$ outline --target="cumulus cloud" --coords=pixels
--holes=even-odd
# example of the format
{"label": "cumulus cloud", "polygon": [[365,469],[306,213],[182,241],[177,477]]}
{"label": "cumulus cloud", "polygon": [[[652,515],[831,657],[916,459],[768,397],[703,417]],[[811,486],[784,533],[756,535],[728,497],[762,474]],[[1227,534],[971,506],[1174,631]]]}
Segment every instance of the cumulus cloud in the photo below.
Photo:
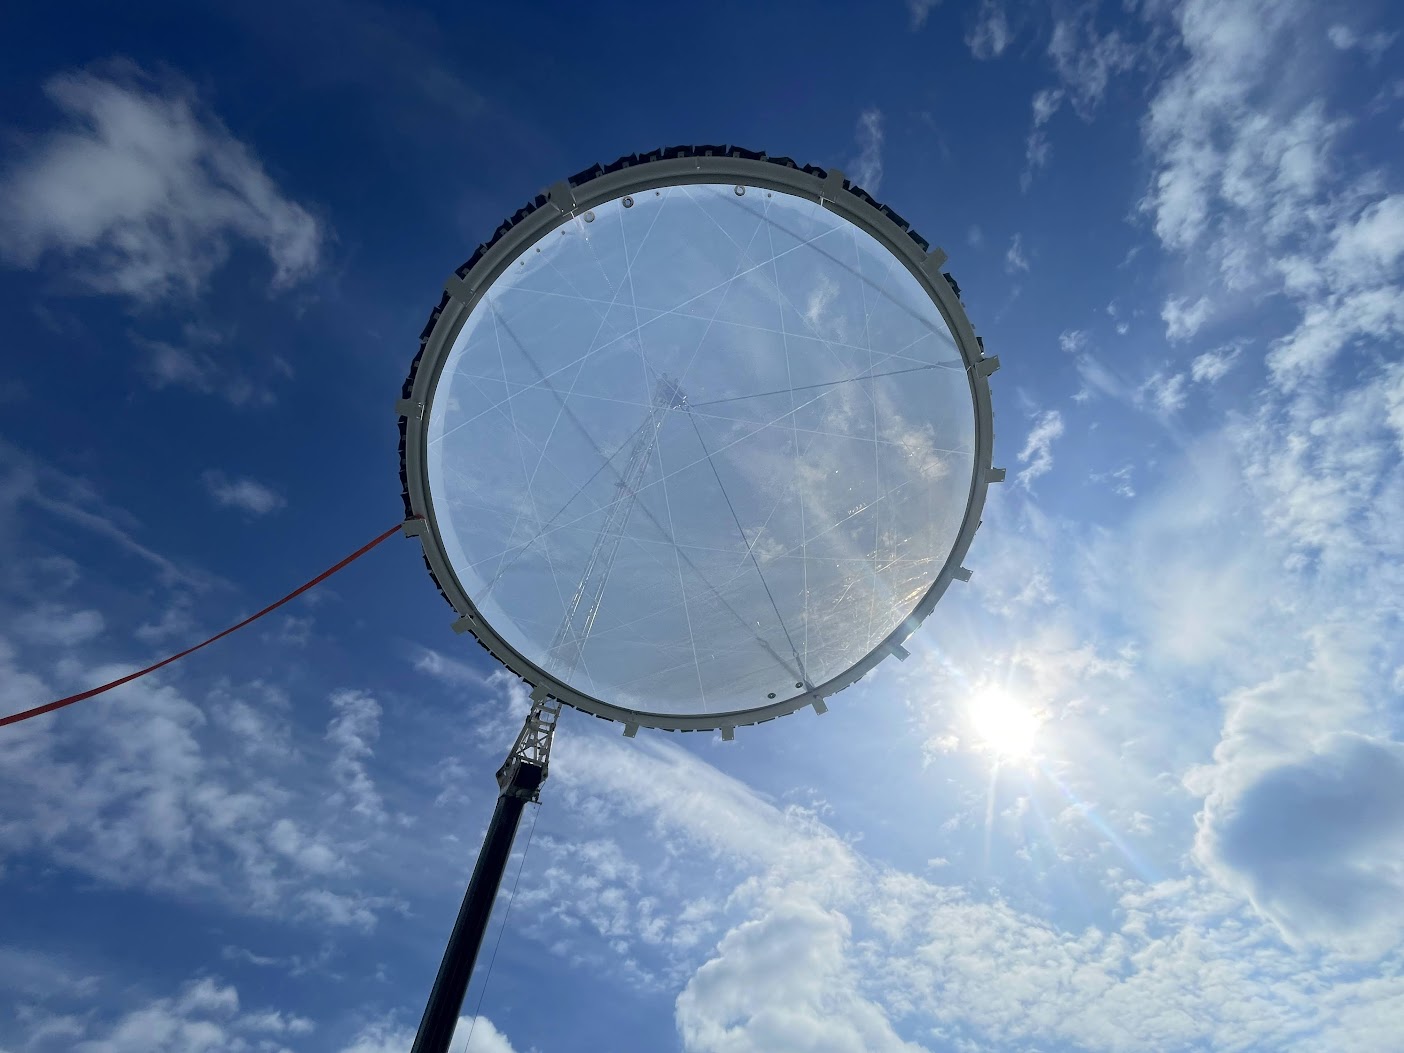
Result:
{"label": "cumulus cloud", "polygon": [[1244,302],[1283,292],[1297,306],[1301,318],[1293,330],[1272,343],[1267,361],[1274,384],[1286,392],[1314,383],[1345,350],[1361,342],[1390,342],[1404,334],[1404,301],[1398,284],[1404,209],[1398,195],[1385,192],[1376,172],[1350,171],[1340,140],[1353,121],[1331,109],[1329,89],[1314,66],[1312,90],[1281,91],[1278,78],[1282,63],[1324,53],[1315,6],[1298,1],[1264,5],[1250,0],[1191,0],[1176,9],[1174,23],[1189,59],[1159,85],[1143,127],[1153,176],[1141,206],[1167,250],[1194,254],[1201,288],[1167,302],[1166,321],[1172,340],[1191,335],[1217,307],[1235,297]]}
{"label": "cumulus cloud", "polygon": [[286,500],[274,489],[249,477],[231,478],[218,471],[210,470],[203,474],[202,479],[211,498],[220,506],[235,508],[254,516],[266,515],[285,506]]}
{"label": "cumulus cloud", "polygon": [[677,999],[676,1012],[679,1031],[688,1053],[769,1053],[781,1049],[802,1053],[920,1053],[922,1048],[898,1038],[884,1010],[859,992],[858,978],[846,949],[852,933],[846,917],[801,896],[786,895],[760,917],[733,928],[719,944],[716,957],[700,967]]}
{"label": "cumulus cloud", "polygon": [[1205,323],[1210,315],[1211,303],[1207,297],[1202,297],[1191,304],[1185,297],[1174,297],[1167,300],[1162,308],[1161,316],[1166,326],[1166,337],[1172,341],[1181,341],[1194,336]]}
{"label": "cumulus cloud", "polygon": [[875,108],[870,108],[861,113],[857,123],[856,138],[860,153],[852,162],[851,180],[873,195],[879,191],[883,175],[882,149],[884,138],[882,112]]}
{"label": "cumulus cloud", "polygon": [[1064,433],[1064,422],[1061,414],[1055,410],[1048,410],[1035,415],[1033,426],[1018,456],[1019,462],[1027,465],[1017,476],[1018,483],[1027,488],[1038,478],[1050,471],[1053,466],[1052,443]]}
{"label": "cumulus cloud", "polygon": [[[514,1053],[514,1047],[488,1017],[461,1017],[457,1020],[450,1046],[456,1053]],[[342,1047],[339,1053],[403,1053],[414,1044],[415,1030],[397,1025],[392,1021],[380,1021],[368,1025],[359,1032],[350,1045]]]}
{"label": "cumulus cloud", "polygon": [[238,242],[252,243],[264,250],[273,266],[272,288],[282,290],[308,277],[317,267],[324,232],[308,210],[285,197],[250,149],[203,109],[185,84],[158,85],[132,66],[114,65],[103,70],[65,73],[47,81],[44,92],[62,114],[63,125],[41,136],[14,159],[0,182],[0,255],[12,265],[32,269],[51,256],[64,261],[66,272],[90,289],[147,302],[199,292]]}
{"label": "cumulus cloud", "polygon": [[1325,943],[1338,949],[1374,956],[1396,945],[1404,931],[1404,744],[1347,733],[1332,734],[1305,756],[1269,769],[1232,794],[1210,799],[1197,849],[1207,863],[1244,888],[1262,913],[1276,921],[1289,936]]}
{"label": "cumulus cloud", "polygon": [[237,989],[216,979],[206,978],[188,982],[178,994],[149,1001],[110,1020],[88,1008],[82,1015],[61,1016],[35,1009],[21,1015],[29,1030],[29,1040],[36,1048],[48,1048],[46,1041],[61,1037],[75,1053],[258,1053],[283,1048],[282,1039],[310,1034],[315,1028],[311,1019],[274,1010],[243,1011]]}
{"label": "cumulus cloud", "polygon": [[[364,843],[334,837],[324,828],[323,803],[337,783],[296,749],[282,694],[257,681],[206,693],[199,704],[153,677],[116,689],[100,708],[67,710],[63,721],[28,721],[0,736],[0,797],[11,803],[0,829],[0,856],[30,855],[105,885],[216,903],[242,914],[285,917],[309,915],[334,923],[368,925],[386,898],[367,896],[354,885],[346,861],[364,850]],[[128,672],[136,662],[90,667],[71,663],[40,678],[0,634],[0,711],[10,712]],[[335,904],[307,896],[340,896]],[[294,773],[303,779],[299,790],[292,789]]]}
{"label": "cumulus cloud", "polygon": [[[1232,898],[1195,876],[1155,883],[1121,879],[1115,895],[1119,928],[1081,924],[1072,932],[1000,899],[871,862],[809,812],[780,808],[674,746],[640,740],[636,747],[592,733],[560,742],[559,777],[613,823],[644,822],[665,863],[661,871],[638,867],[630,897],[673,886],[676,864],[707,875],[707,885],[723,893],[731,920],[706,960],[691,966],[674,1008],[683,1048],[690,1053],[739,1053],[780,1048],[811,1051],[920,1050],[896,1034],[895,1022],[926,1028],[933,1050],[1062,1045],[1098,1051],[1183,1048],[1366,1048],[1385,1053],[1392,1040],[1372,1002],[1404,996],[1404,980],[1341,979],[1331,984],[1330,1001],[1340,1007],[1318,1047],[1302,1040],[1320,1002],[1319,979]],[[616,930],[610,959],[624,973],[640,952],[632,930]],[[1085,683],[1093,671],[1086,657],[1064,671],[1069,684]]]}

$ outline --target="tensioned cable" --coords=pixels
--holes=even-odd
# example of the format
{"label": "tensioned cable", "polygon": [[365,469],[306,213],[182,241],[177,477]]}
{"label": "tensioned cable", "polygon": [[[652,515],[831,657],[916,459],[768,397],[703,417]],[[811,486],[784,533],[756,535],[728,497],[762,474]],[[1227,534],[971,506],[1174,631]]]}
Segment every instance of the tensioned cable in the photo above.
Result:
{"label": "tensioned cable", "polygon": [[840,380],[803,385],[798,385],[770,391],[693,403],[689,403],[693,408],[697,408],[775,395],[788,394],[799,391],[838,386],[863,380],[868,380],[940,368],[964,368],[963,363],[932,363],[932,364],[873,374],[865,374]]}
{"label": "tensioned cable", "polygon": [[[562,396],[558,388],[551,384],[547,375],[504,319],[500,319],[502,326],[523,356],[541,378],[546,387],[561,403],[563,412],[590,444],[595,453],[610,467],[617,480],[624,482],[623,476],[609,462],[600,446]],[[766,640],[754,631],[749,624],[722,595],[719,591],[686,554],[679,551],[679,556],[689,568],[707,587],[714,597],[754,638],[786,671],[805,680],[802,668],[790,669]],[[645,503],[639,501],[639,507],[649,521],[669,543],[676,547],[676,541]]]}
{"label": "tensioned cable", "polygon": [[706,444],[695,418],[689,413],[688,418],[691,423],[723,496],[749,556],[779,622],[799,669],[801,680],[808,684],[808,679],[803,663],[790,632],[780,612],[772,592],[755,555],[753,543],[748,539],[728,492],[725,487],[711,453]]}
{"label": "tensioned cable", "polygon": [[53,711],[90,698],[130,682],[166,666],[237,631],[277,609],[322,582],[371,550],[402,529],[404,524],[398,523],[374,539],[312,579],[263,609],[200,643],[142,669],[97,687],[27,710],[0,718],[0,727],[12,724]]}

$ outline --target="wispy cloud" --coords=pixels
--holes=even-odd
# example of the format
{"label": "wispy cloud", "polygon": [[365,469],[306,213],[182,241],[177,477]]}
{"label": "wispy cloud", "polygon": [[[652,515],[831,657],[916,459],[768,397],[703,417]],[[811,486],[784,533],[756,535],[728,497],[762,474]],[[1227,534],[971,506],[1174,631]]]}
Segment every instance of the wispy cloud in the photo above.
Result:
{"label": "wispy cloud", "polygon": [[1131,69],[1137,58],[1137,49],[1115,29],[1101,35],[1094,24],[1098,5],[1088,4],[1076,8],[1056,19],[1048,49],[1048,53],[1071,102],[1078,114],[1086,119],[1092,116],[1101,103],[1112,77]]}
{"label": "wispy cloud", "polygon": [[1052,443],[1064,434],[1064,422],[1061,414],[1055,410],[1048,410],[1035,415],[1033,426],[1018,456],[1019,463],[1027,465],[1017,476],[1018,483],[1026,488],[1053,468]]}
{"label": "wispy cloud", "polygon": [[910,26],[913,31],[921,29],[925,24],[932,10],[940,4],[941,0],[905,0],[910,19]]}
{"label": "wispy cloud", "polygon": [[1025,145],[1025,165],[1020,177],[1021,188],[1027,192],[1036,173],[1047,166],[1052,156],[1052,146],[1046,126],[1059,109],[1064,98],[1064,90],[1056,88],[1046,88],[1036,92],[1032,99],[1032,121]]}
{"label": "wispy cloud", "polygon": [[1022,234],[1016,233],[1013,237],[1010,245],[1005,255],[1005,272],[1012,275],[1028,271],[1030,266],[1022,244]]}
{"label": "wispy cloud", "polygon": [[448,656],[438,651],[420,646],[413,647],[412,667],[417,671],[438,680],[451,687],[485,688],[488,683],[488,677],[480,673],[468,663]]}
{"label": "wispy cloud", "polygon": [[965,40],[975,58],[983,60],[998,58],[1005,51],[1012,39],[1012,33],[1005,10],[1000,0],[981,0],[974,23]]}
{"label": "wispy cloud", "polygon": [[144,561],[156,570],[164,582],[183,584],[195,589],[207,589],[217,580],[206,574],[179,566],[136,538],[139,527],[130,516],[106,506],[87,481],[69,475],[0,440],[0,510],[28,505],[110,541],[118,548]]}
{"label": "wispy cloud", "polygon": [[285,506],[287,500],[274,489],[249,477],[230,478],[217,470],[205,471],[202,477],[205,486],[212,499],[220,506],[238,509],[250,515],[261,516],[269,514]]}
{"label": "wispy cloud", "polygon": [[856,136],[859,153],[852,163],[852,180],[870,193],[875,194],[879,191],[883,174],[882,150],[884,138],[882,113],[874,107],[861,112],[857,125]]}
{"label": "wispy cloud", "polygon": [[1085,330],[1073,330],[1064,330],[1059,337],[1059,347],[1064,353],[1075,354],[1087,350],[1090,344],[1090,334]]}
{"label": "wispy cloud", "polygon": [[331,702],[335,715],[327,727],[326,739],[335,749],[331,770],[352,810],[369,819],[379,821],[386,818],[383,803],[365,763],[373,753],[373,745],[379,734],[380,706],[373,697],[362,691],[344,690],[333,694]]}
{"label": "wispy cloud", "polygon": [[284,197],[247,146],[233,137],[216,118],[202,113],[190,87],[177,83],[158,85],[133,66],[118,63],[97,71],[67,73],[48,80],[44,91],[63,114],[65,125],[39,138],[14,163],[0,187],[0,203],[9,219],[0,234],[0,254],[13,265],[33,268],[52,255],[68,261],[68,273],[90,289],[146,302],[197,293],[239,240],[260,245],[273,264],[272,288],[285,289],[313,273],[319,261],[322,227],[307,210]]}
{"label": "wispy cloud", "polygon": [[1191,363],[1190,377],[1197,383],[1213,383],[1225,377],[1236,363],[1243,350],[1243,344],[1231,344],[1196,356]]}
{"label": "wispy cloud", "polygon": [[18,628],[21,635],[30,642],[53,646],[70,647],[89,641],[103,632],[105,620],[99,611],[91,609],[71,609],[51,603],[45,603],[30,612]]}
{"label": "wispy cloud", "polygon": [[1382,31],[1366,32],[1362,33],[1351,27],[1343,24],[1333,24],[1329,29],[1327,35],[1332,45],[1339,50],[1345,51],[1355,49],[1361,50],[1372,60],[1378,60],[1390,47],[1397,38],[1398,34]]}
{"label": "wispy cloud", "polygon": [[216,358],[209,345],[209,338],[196,337],[184,347],[164,341],[133,337],[133,342],[142,353],[136,367],[153,389],[178,388],[203,394],[217,395],[235,407],[263,408],[273,404],[276,398],[270,388],[255,383],[238,368]]}

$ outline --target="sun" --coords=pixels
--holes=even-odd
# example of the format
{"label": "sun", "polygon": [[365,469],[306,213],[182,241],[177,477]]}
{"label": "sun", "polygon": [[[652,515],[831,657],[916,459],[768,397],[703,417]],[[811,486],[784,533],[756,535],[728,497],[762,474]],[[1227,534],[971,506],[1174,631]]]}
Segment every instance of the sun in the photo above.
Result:
{"label": "sun", "polygon": [[1004,690],[996,688],[987,688],[976,693],[968,703],[968,715],[973,730],[985,749],[1000,759],[1015,760],[1027,760],[1032,756],[1042,721],[1037,713]]}

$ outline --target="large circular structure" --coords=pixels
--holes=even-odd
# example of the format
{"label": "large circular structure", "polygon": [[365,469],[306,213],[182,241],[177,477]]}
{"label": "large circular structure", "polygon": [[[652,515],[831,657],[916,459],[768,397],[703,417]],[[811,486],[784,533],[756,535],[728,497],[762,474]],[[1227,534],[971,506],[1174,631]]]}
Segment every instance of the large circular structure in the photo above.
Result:
{"label": "large circular structure", "polygon": [[556,186],[517,213],[449,279],[402,393],[402,474],[409,531],[421,537],[428,567],[465,630],[540,693],[601,717],[672,730],[730,729],[816,705],[893,653],[958,577],[991,481],[992,426],[987,380],[998,360],[985,357],[938,251],[840,174],[730,147],[666,149],[588,170]]}

